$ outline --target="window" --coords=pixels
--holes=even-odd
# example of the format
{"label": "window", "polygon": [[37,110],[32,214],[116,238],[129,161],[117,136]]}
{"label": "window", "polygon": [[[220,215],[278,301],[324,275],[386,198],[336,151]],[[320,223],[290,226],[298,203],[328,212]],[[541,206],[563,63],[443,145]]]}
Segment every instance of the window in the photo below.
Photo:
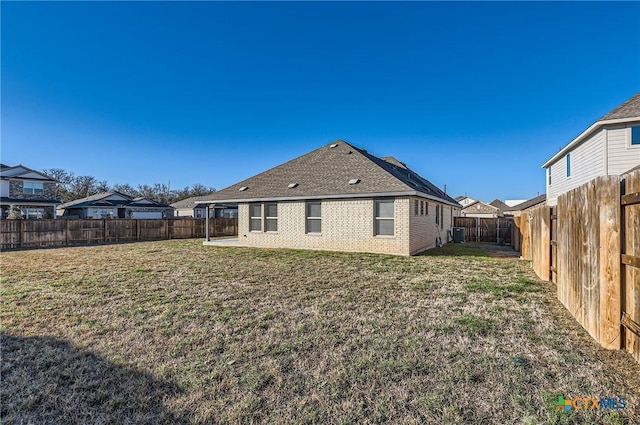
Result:
{"label": "window", "polygon": [[570,177],[571,173],[570,154],[567,154],[566,157],[566,176],[569,177]]}
{"label": "window", "polygon": [[547,169],[548,179],[548,185],[551,185],[551,166]]}
{"label": "window", "polygon": [[420,201],[420,215],[424,215],[424,201]]}
{"label": "window", "polygon": [[100,208],[93,208],[92,211],[92,217],[98,219],[113,218],[113,214],[112,210],[108,209]]}
{"label": "window", "polygon": [[394,236],[394,200],[375,200],[375,235],[387,235]]}
{"label": "window", "polygon": [[634,126],[632,127],[631,128],[631,145],[640,145],[640,126]]}
{"label": "window", "polygon": [[25,181],[23,185],[23,194],[26,194],[39,195],[43,194],[43,183],[41,182],[27,182]]}
{"label": "window", "polygon": [[275,232],[278,230],[277,221],[277,203],[266,203],[265,206],[265,230],[268,232]]}
{"label": "window", "polygon": [[249,230],[252,231],[262,231],[262,221],[261,204],[249,204],[249,213],[250,217]]}
{"label": "window", "polygon": [[425,215],[428,215],[428,210],[429,206],[428,201],[425,201]]}
{"label": "window", "polygon": [[440,205],[438,204],[436,205],[435,218],[436,224],[439,224],[439,215]]}
{"label": "window", "polygon": [[443,209],[444,209],[442,205],[440,208],[440,226],[442,230],[443,228]]}
{"label": "window", "polygon": [[415,200],[414,211],[414,215],[418,216],[419,214],[419,203],[422,201]]}
{"label": "window", "polygon": [[40,219],[44,218],[45,212],[44,213],[44,208],[24,208],[21,210],[22,216],[26,219]]}
{"label": "window", "polygon": [[307,233],[321,233],[321,202],[308,202],[306,205],[306,229]]}

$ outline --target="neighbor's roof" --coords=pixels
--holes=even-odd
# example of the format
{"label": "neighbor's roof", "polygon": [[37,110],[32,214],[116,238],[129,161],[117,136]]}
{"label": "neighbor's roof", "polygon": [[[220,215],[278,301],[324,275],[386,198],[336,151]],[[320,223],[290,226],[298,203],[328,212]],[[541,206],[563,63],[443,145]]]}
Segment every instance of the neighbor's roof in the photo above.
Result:
{"label": "neighbor's roof", "polygon": [[499,208],[481,201],[475,201],[462,209],[462,212],[469,213],[493,213],[500,210]]}
{"label": "neighbor's roof", "polygon": [[497,208],[502,211],[505,211],[509,209],[510,208],[507,204],[502,201],[498,199],[496,199],[489,204],[489,205],[493,206]]}
{"label": "neighbor's roof", "polygon": [[625,102],[610,112],[605,115],[593,124],[543,164],[541,168],[547,168],[561,158],[568,152],[581,143],[596,130],[605,125],[610,124],[618,124],[636,121],[640,121],[640,93],[637,93]]}
{"label": "neighbor's roof", "polygon": [[509,208],[508,211],[521,211],[527,209],[544,202],[546,201],[546,194],[543,194],[528,200],[524,202]]}
{"label": "neighbor's roof", "polygon": [[[228,202],[246,202],[272,200],[316,199],[416,195],[460,207],[458,203],[430,182],[419,175],[394,158],[381,159],[341,140],[332,143],[205,197],[201,198],[197,203]],[[348,183],[356,178],[358,183],[352,184]]]}
{"label": "neighbor's roof", "polygon": [[[177,209],[188,209],[195,208],[196,206],[196,201],[199,200],[203,199],[203,196],[194,196],[196,197],[191,197],[183,199],[174,203],[170,204],[173,207]],[[211,195],[206,195],[209,196]]]}
{"label": "neighbor's roof", "polygon": [[38,180],[43,181],[58,182],[54,179],[41,172],[31,169],[20,164],[15,166],[8,166],[4,164],[0,164],[0,179],[8,179],[21,178],[31,180]]}
{"label": "neighbor's roof", "polygon": [[[160,203],[148,198],[142,197],[133,198],[130,196],[117,191],[107,191],[68,202],[59,206],[58,208],[63,209],[73,207],[78,208],[92,206],[132,206],[141,207],[148,206],[169,208],[171,206]],[[105,199],[115,195],[124,198],[120,200],[111,200]]]}

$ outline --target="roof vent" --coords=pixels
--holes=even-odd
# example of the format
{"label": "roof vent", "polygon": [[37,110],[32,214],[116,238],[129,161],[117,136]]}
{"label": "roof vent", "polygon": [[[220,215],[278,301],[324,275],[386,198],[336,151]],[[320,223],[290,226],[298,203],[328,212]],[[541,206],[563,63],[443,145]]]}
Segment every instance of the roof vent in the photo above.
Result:
{"label": "roof vent", "polygon": [[355,178],[354,179],[350,179],[348,183],[349,185],[353,185],[357,184],[362,180]]}
{"label": "roof vent", "polygon": [[288,188],[294,188],[298,186],[298,183],[290,183],[288,186]]}
{"label": "roof vent", "polygon": [[333,144],[332,145],[331,143],[330,148],[334,148],[338,146],[338,144],[336,143]]}
{"label": "roof vent", "polygon": [[240,187],[239,190],[240,191],[245,191],[249,188],[246,186],[242,186],[244,187]]}

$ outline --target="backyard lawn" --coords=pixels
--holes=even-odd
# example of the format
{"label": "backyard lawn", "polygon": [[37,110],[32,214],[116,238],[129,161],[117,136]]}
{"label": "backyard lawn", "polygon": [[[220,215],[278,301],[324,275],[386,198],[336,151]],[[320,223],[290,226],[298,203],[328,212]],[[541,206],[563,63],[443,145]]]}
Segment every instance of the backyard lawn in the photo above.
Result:
{"label": "backyard lawn", "polygon": [[[625,353],[602,350],[556,301],[553,284],[538,281],[526,262],[511,257],[505,248],[474,245],[450,245],[413,258],[367,254],[204,247],[201,240],[174,241],[7,252],[1,253],[2,424],[81,424],[338,423],[448,424],[640,423],[640,365]],[[627,409],[565,412],[556,408],[560,394],[566,399],[577,397],[625,398]]]}

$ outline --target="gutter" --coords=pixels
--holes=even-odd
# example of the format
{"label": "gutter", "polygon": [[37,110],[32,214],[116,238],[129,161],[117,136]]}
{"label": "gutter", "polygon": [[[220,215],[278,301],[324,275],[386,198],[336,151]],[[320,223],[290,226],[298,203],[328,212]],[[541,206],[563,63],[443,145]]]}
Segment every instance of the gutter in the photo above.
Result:
{"label": "gutter", "polygon": [[231,199],[201,200],[195,200],[196,205],[206,204],[227,203],[271,202],[282,201],[316,200],[327,199],[342,199],[361,198],[409,196],[416,196],[428,199],[445,204],[458,208],[463,208],[458,203],[457,205],[437,197],[418,191],[404,191],[402,192],[379,192],[373,193],[351,194],[318,195],[304,196],[302,195],[290,197],[259,197],[253,198]]}

